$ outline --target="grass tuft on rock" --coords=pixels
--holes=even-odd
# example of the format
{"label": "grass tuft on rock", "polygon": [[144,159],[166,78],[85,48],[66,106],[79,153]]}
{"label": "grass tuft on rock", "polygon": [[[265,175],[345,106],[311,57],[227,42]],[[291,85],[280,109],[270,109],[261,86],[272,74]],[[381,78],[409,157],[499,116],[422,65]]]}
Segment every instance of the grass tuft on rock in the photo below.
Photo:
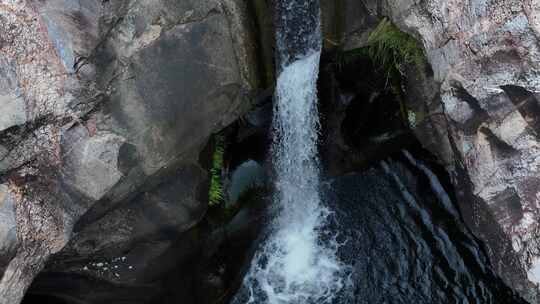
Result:
{"label": "grass tuft on rock", "polygon": [[421,70],[425,69],[427,62],[424,51],[420,43],[412,36],[407,33],[402,31],[388,19],[384,17],[369,35],[365,46],[363,47],[346,51],[337,52],[336,64],[338,70],[342,70],[346,66],[350,64],[354,64],[358,58],[366,58],[370,60],[376,70],[382,74],[386,82],[385,87],[394,94],[400,105],[400,114],[403,121],[408,123],[408,117],[403,95],[402,83],[406,75],[406,67],[413,65],[416,69]]}
{"label": "grass tuft on rock", "polygon": [[410,35],[401,31],[390,21],[385,17],[371,33],[368,38],[367,53],[374,63],[379,64],[386,72],[398,71],[402,74],[403,64],[414,64],[417,66],[423,66],[425,59],[424,51],[417,41]]}
{"label": "grass tuft on rock", "polygon": [[420,44],[410,35],[400,30],[388,19],[384,17],[368,37],[366,46],[364,47],[338,53],[338,57],[337,61],[338,69],[348,64],[358,57],[367,57],[382,70],[386,73],[387,78],[400,77],[404,74],[404,65],[409,64],[414,64],[417,68],[422,68],[426,62],[424,51]]}
{"label": "grass tuft on rock", "polygon": [[223,160],[225,148],[224,140],[222,136],[216,136],[216,142],[214,152],[212,156],[212,163],[210,184],[209,197],[209,206],[216,206],[223,203],[225,199],[225,195],[224,190],[222,176]]}

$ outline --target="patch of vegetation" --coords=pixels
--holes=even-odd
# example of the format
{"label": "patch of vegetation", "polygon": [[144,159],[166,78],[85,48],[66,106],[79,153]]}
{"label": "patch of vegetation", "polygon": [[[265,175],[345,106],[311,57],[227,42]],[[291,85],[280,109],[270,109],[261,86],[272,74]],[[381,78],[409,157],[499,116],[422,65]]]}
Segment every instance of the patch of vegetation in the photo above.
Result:
{"label": "patch of vegetation", "polygon": [[345,66],[355,62],[359,58],[368,58],[373,64],[375,69],[385,76],[385,86],[396,98],[399,103],[401,117],[404,122],[408,123],[408,114],[405,104],[402,86],[406,65],[413,65],[419,70],[423,70],[427,62],[425,56],[422,46],[410,35],[400,30],[388,19],[384,17],[368,37],[366,46],[364,47],[343,52],[338,52],[336,63],[339,71]]}
{"label": "patch of vegetation", "polygon": [[370,34],[367,41],[367,46],[360,48],[342,52],[338,56],[338,67],[343,66],[358,57],[369,57],[374,64],[385,71],[388,78],[404,75],[403,66],[407,64],[413,64],[418,67],[422,67],[426,63],[423,49],[419,43],[410,35],[400,30],[390,21],[385,17]]}
{"label": "patch of vegetation", "polygon": [[400,30],[390,21],[385,17],[371,33],[368,38],[367,54],[373,62],[385,71],[392,92],[396,97],[400,105],[400,111],[402,119],[408,123],[408,117],[402,90],[402,78],[404,75],[404,65],[412,64],[420,70],[426,64],[424,50],[417,41],[410,35]]}
{"label": "patch of vegetation", "polygon": [[396,70],[401,73],[403,64],[414,64],[421,67],[425,62],[425,57],[423,49],[413,37],[406,33],[401,31],[390,21],[385,17],[371,33],[368,38],[367,52],[374,63],[378,64],[387,71]]}
{"label": "patch of vegetation", "polygon": [[212,157],[212,163],[210,184],[209,197],[209,206],[216,206],[221,204],[224,202],[225,196],[222,177],[223,160],[225,149],[224,137],[218,135],[215,139],[215,148]]}

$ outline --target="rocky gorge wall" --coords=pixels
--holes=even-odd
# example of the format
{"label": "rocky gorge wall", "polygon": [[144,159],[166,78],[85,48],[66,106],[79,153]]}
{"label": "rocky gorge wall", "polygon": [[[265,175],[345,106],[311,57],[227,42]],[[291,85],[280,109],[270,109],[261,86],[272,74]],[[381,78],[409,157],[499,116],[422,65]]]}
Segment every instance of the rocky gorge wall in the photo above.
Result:
{"label": "rocky gorge wall", "polygon": [[533,303],[538,302],[539,265],[539,186],[540,154],[538,136],[539,58],[539,25],[540,7],[533,1],[487,1],[483,0],[421,1],[326,1],[326,30],[329,46],[349,50],[365,46],[370,32],[382,17],[387,17],[402,30],[414,36],[423,46],[431,71],[419,67],[405,68],[408,115],[416,136],[446,167],[452,173],[461,211],[469,227],[486,243],[488,253],[496,270],[506,282]]}
{"label": "rocky gorge wall", "polygon": [[[270,1],[217,0],[147,1],[50,0],[42,1],[4,0],[0,2],[0,270],[0,303],[18,303],[38,272],[46,273],[51,286],[38,282],[38,292],[86,303],[121,300],[145,304],[160,287],[152,284],[180,262],[186,263],[199,243],[196,227],[207,211],[211,136],[236,120],[253,107],[257,90],[272,87],[272,38]],[[386,1],[322,0],[325,49],[351,50],[364,46],[371,31],[384,16],[422,43],[428,63],[428,68],[410,67],[404,68],[406,103],[416,137],[451,172],[462,215],[471,229],[483,242],[498,275],[533,303],[538,303],[540,253],[538,244],[540,147],[538,141],[540,7],[532,0],[468,0]],[[60,291],[54,286],[73,286]]]}
{"label": "rocky gorge wall", "polygon": [[[0,274],[0,303],[19,303],[34,277],[48,264],[47,272],[72,274],[57,284],[69,286],[77,275],[99,281],[101,285],[120,285],[116,299],[143,301],[152,294],[141,286],[169,270],[166,263],[156,266],[156,260],[166,261],[165,254],[182,235],[200,221],[206,212],[209,152],[204,152],[211,135],[236,119],[249,108],[249,98],[259,81],[247,9],[243,1],[73,1],[69,0],[35,1],[6,0],[0,3],[0,176]],[[110,294],[85,290],[48,291],[89,303],[115,300]],[[176,254],[189,251],[176,248]]]}

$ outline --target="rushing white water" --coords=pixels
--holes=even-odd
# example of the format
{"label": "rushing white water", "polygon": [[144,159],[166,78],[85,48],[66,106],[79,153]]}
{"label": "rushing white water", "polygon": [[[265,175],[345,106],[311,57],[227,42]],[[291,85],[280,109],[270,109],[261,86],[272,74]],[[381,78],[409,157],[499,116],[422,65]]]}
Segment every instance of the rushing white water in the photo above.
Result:
{"label": "rushing white water", "polygon": [[[235,302],[279,304],[331,303],[346,283],[347,278],[344,274],[344,267],[337,257],[338,244],[332,236],[328,236],[324,228],[330,213],[321,202],[319,186],[320,182],[317,146],[319,124],[318,119],[316,85],[320,56],[320,31],[317,24],[316,28],[302,28],[299,33],[308,33],[309,37],[294,37],[295,42],[306,41],[306,53],[290,57],[286,49],[282,51],[281,57],[282,69],[277,81],[273,128],[274,133],[273,158],[275,169],[275,190],[274,203],[278,210],[272,225],[270,234],[254,257],[251,267],[244,280],[244,299]],[[287,46],[286,36],[277,34],[281,50]],[[293,20],[288,16],[283,16],[283,22]],[[290,14],[295,12],[289,7]]]}

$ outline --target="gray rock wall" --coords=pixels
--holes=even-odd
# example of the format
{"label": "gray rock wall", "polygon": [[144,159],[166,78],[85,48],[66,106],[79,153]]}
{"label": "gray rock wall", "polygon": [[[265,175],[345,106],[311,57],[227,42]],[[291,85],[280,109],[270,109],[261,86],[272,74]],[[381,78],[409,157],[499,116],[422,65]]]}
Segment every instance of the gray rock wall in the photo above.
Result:
{"label": "gray rock wall", "polygon": [[[67,272],[111,284],[128,284],[163,275],[165,269],[156,270],[153,262],[170,249],[172,243],[201,219],[206,210],[208,175],[201,165],[209,155],[203,151],[211,135],[240,117],[250,106],[250,97],[259,84],[251,20],[244,2],[233,0],[190,1],[76,1],[66,0],[24,1],[12,0],[0,4],[0,178],[0,232],[0,274],[4,273],[0,286],[0,304],[18,304],[36,274],[48,265],[45,271]],[[104,292],[93,298],[82,292],[79,301],[114,301],[127,295]],[[121,271],[106,271],[95,265],[119,258],[124,262]],[[191,246],[186,246],[182,251],[188,255]]]}

